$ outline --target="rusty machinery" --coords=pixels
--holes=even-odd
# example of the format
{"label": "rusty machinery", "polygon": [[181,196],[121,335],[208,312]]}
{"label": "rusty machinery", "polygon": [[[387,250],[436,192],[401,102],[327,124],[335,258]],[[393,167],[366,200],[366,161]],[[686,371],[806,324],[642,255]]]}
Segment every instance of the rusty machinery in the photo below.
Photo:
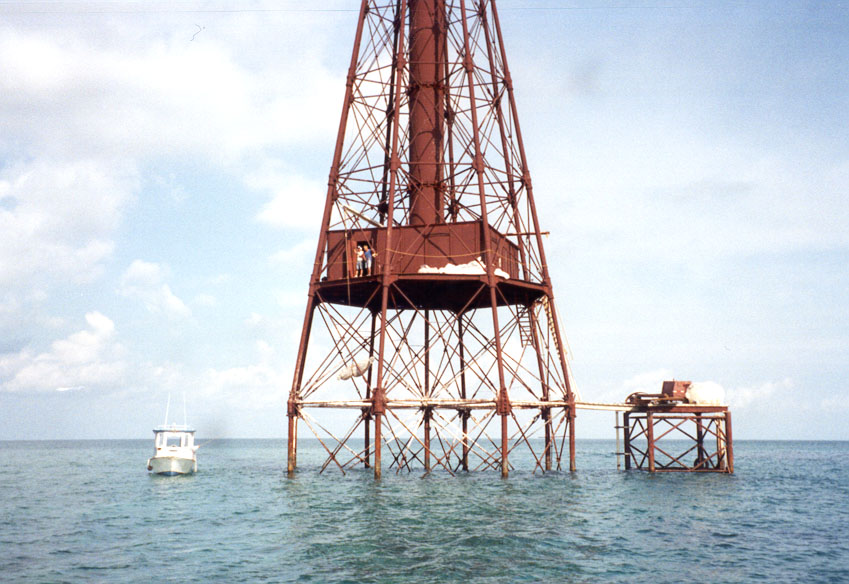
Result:
{"label": "rusty machinery", "polygon": [[306,426],[324,447],[326,455],[322,468],[372,467],[377,479],[385,469],[409,471],[496,469],[506,477],[512,468],[510,452],[521,448],[535,471],[575,467],[575,405],[564,342],[557,315],[496,6],[493,0],[362,0],[291,390],[288,401],[288,471],[297,468],[299,426]]}

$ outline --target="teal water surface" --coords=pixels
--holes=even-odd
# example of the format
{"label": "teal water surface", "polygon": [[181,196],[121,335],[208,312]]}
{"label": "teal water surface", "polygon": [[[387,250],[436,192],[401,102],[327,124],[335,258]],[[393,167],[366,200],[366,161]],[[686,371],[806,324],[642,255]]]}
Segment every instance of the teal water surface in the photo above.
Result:
{"label": "teal water surface", "polygon": [[578,472],[538,475],[515,471],[507,481],[491,471],[456,476],[385,473],[378,483],[369,471],[318,473],[322,446],[306,441],[301,446],[299,471],[290,479],[285,474],[285,440],[232,440],[211,442],[200,449],[198,474],[171,478],[149,476],[144,467],[153,445],[146,441],[0,442],[0,580],[7,582],[450,582],[849,582],[849,442],[736,442],[735,475],[617,472],[613,441],[578,441]]}

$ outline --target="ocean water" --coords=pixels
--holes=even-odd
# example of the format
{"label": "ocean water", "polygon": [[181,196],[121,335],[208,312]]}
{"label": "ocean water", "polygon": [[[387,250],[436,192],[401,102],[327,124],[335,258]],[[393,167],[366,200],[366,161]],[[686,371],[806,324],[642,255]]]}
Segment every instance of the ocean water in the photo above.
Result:
{"label": "ocean water", "polygon": [[199,450],[199,473],[182,477],[150,477],[145,469],[153,441],[0,442],[0,582],[387,582],[480,582],[484,583],[533,582],[849,582],[849,442],[735,442],[735,475],[617,472],[613,441],[577,441],[579,471],[535,475],[515,471],[507,481],[491,471],[453,477],[437,473],[426,477],[385,471],[383,481],[375,482],[370,471],[319,473],[321,446],[302,440],[297,475],[285,476],[285,440],[234,440],[209,442]]}

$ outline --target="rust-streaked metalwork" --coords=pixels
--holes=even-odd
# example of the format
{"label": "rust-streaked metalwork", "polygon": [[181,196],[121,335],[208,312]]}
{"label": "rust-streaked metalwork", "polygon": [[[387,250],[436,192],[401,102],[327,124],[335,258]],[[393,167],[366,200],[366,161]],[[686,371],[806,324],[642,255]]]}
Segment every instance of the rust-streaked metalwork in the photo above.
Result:
{"label": "rust-streaked metalwork", "polygon": [[634,393],[625,400],[632,407],[625,411],[623,420],[625,469],[646,470],[650,472],[668,472],[677,471],[734,473],[731,413],[727,406],[689,403],[685,395],[692,382],[686,381],[665,381],[660,394]]}
{"label": "rust-streaked metalwork", "polygon": [[[510,453],[517,448],[529,451],[534,472],[558,469],[567,455],[569,470],[575,470],[575,404],[564,341],[557,315],[495,2],[490,0],[362,0],[292,386],[288,402],[288,471],[296,470],[298,426],[306,425],[328,453],[322,468],[372,467],[377,479],[385,469],[457,472],[493,468],[506,477],[511,470]],[[371,269],[357,270],[357,246],[367,244],[377,255]]]}

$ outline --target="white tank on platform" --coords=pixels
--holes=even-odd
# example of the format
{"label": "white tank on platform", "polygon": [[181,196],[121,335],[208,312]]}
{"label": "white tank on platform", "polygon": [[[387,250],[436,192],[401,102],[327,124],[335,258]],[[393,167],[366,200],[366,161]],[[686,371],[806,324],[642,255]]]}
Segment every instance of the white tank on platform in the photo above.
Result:
{"label": "white tank on platform", "polygon": [[693,382],[687,390],[685,396],[688,403],[701,405],[724,405],[725,397],[725,393],[723,387],[717,383],[708,381],[709,382]]}

